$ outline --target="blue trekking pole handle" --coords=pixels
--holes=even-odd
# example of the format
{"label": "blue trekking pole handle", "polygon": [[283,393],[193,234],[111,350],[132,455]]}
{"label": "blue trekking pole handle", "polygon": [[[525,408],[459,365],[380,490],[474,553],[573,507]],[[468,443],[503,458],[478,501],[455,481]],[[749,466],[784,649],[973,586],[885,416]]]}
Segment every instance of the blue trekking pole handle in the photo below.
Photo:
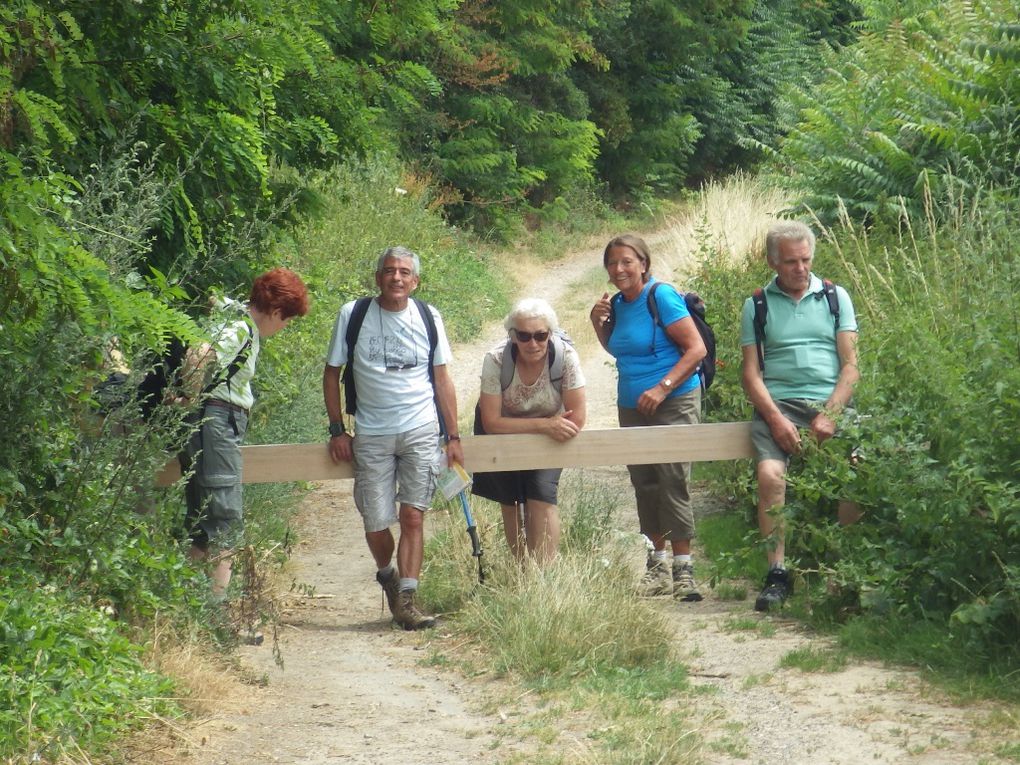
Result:
{"label": "blue trekking pole handle", "polygon": [[478,558],[479,576],[479,583],[484,581],[481,557],[483,553],[481,547],[480,541],[475,523],[471,513],[465,491],[462,490],[459,495],[467,526],[467,532],[471,540],[472,546],[472,556]]}

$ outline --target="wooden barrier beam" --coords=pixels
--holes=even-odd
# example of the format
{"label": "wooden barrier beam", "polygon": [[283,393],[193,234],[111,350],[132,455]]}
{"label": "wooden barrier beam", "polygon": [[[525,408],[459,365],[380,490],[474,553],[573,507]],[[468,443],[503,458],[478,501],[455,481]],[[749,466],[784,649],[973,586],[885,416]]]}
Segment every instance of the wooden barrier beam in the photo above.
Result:
{"label": "wooden barrier beam", "polygon": [[[463,445],[467,470],[472,473],[541,468],[586,467],[629,464],[651,464],[668,462],[728,460],[753,457],[749,422],[584,430],[568,442],[556,442],[545,436],[532,434],[463,436]],[[353,478],[353,470],[349,463],[333,464],[324,441],[320,443],[243,446],[243,483],[333,480]],[[170,485],[180,478],[180,469],[175,459],[166,465],[156,479],[160,486]]]}

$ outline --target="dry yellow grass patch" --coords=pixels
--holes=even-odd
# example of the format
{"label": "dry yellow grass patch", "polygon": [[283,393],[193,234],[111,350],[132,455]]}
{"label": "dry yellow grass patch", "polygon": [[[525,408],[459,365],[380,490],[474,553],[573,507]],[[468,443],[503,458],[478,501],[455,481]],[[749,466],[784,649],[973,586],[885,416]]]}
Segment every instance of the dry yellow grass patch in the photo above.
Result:
{"label": "dry yellow grass patch", "polygon": [[238,676],[236,668],[230,666],[223,656],[214,654],[212,650],[193,644],[182,644],[163,646],[156,645],[151,654],[150,663],[155,670],[173,679],[179,691],[180,704],[191,716],[202,717],[225,711],[233,711],[242,707],[255,697],[255,689]]}
{"label": "dry yellow grass patch", "polygon": [[737,174],[721,182],[710,182],[704,186],[685,212],[674,219],[666,229],[656,237],[653,258],[657,252],[666,269],[660,269],[660,273],[675,271],[691,274],[704,260],[718,260],[734,265],[746,263],[749,258],[764,252],[764,236],[768,227],[788,205],[788,199],[780,190],[767,186],[758,178]]}

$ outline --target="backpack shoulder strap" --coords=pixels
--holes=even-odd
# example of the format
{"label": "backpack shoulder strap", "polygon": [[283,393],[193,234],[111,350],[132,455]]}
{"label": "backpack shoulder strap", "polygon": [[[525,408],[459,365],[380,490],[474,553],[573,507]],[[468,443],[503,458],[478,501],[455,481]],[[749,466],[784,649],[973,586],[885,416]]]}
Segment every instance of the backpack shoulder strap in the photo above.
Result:
{"label": "backpack shoulder strap", "polygon": [[435,404],[435,409],[439,424],[440,433],[445,436],[449,433],[440,407],[435,382],[435,355],[438,342],[438,329],[430,307],[425,301],[412,297],[411,299],[417,307],[427,332],[429,344],[427,375],[433,390],[433,397]]}
{"label": "backpack shoulder strap", "polygon": [[661,325],[658,307],[655,297],[656,290],[661,286],[662,282],[656,281],[650,286],[647,297],[647,307],[654,324],[662,326]]}
{"label": "backpack shoulder strap", "polygon": [[834,321],[834,333],[838,332],[840,320],[840,310],[838,296],[835,283],[824,278],[822,292],[826,299],[828,304],[829,310],[833,317]]}
{"label": "backpack shoulder strap", "polygon": [[345,396],[345,407],[348,415],[355,415],[357,407],[357,398],[354,381],[353,371],[354,351],[358,337],[372,299],[372,297],[362,297],[355,301],[345,333],[345,338],[347,349],[347,361],[344,367],[342,378]]}
{"label": "backpack shoulder strap", "polygon": [[615,326],[616,318],[616,307],[619,301],[622,300],[622,292],[616,292],[610,299],[610,312],[605,326],[608,328],[609,335],[611,335]]}
{"label": "backpack shoulder strap", "polygon": [[500,376],[500,381],[501,391],[507,390],[512,381],[515,369],[516,355],[516,347],[512,340],[508,339],[503,352]]}
{"label": "backpack shoulder strap", "polygon": [[[656,331],[660,326],[665,331],[665,327],[662,323],[656,298],[656,291],[665,282],[655,281],[650,286],[648,291],[646,305],[652,320],[653,324],[649,353],[654,353],[655,349]],[[679,295],[680,293],[673,285],[669,285]]]}
{"label": "backpack shoulder strap", "polygon": [[244,320],[248,330],[248,335],[244,342],[233,359],[221,375],[217,376],[205,386],[202,392],[203,397],[207,396],[217,387],[222,384],[226,384],[229,390],[230,381],[239,370],[246,363],[251,350],[253,334],[254,330],[246,317]]}
{"label": "backpack shoulder strap", "polygon": [[548,354],[548,360],[550,380],[557,392],[562,396],[562,384],[565,353],[565,340],[554,331],[550,336]]}
{"label": "backpack shoulder strap", "polygon": [[412,298],[420,313],[427,332],[429,343],[429,353],[428,357],[429,369],[429,380],[434,383],[434,373],[433,369],[436,349],[438,344],[438,330],[435,319],[429,306],[426,302],[416,298]]}
{"label": "backpack shoulder strap", "polygon": [[765,326],[767,319],[767,314],[768,308],[764,288],[758,288],[753,293],[752,298],[754,309],[753,323],[759,367],[760,371],[764,371],[764,356]]}
{"label": "backpack shoulder strap", "polygon": [[369,307],[373,298],[369,297],[363,297],[356,300],[346,329],[345,338],[347,347],[348,367],[353,359],[354,349]]}

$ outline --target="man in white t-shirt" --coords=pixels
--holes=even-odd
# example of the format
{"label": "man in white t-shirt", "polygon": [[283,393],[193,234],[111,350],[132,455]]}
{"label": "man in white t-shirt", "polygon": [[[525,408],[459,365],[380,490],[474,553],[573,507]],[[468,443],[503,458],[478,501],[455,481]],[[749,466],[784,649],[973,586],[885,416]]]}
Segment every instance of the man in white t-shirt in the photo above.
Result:
{"label": "man in white t-shirt", "polygon": [[[436,618],[421,611],[415,599],[423,557],[423,516],[431,501],[443,460],[439,420],[446,424],[447,457],[451,462],[464,463],[457,427],[456,391],[446,366],[452,356],[440,314],[433,307],[419,304],[410,297],[419,284],[420,261],[417,255],[404,247],[390,247],[379,256],[375,277],[380,294],[370,300],[348,302],[340,309],[329,346],[323,378],[324,399],[330,423],[329,451],[333,461],[354,461],[354,499],[364,523],[366,539],[378,569],[376,579],[382,587],[395,621],[406,630],[433,627]],[[344,427],[340,390],[341,370],[343,366],[348,414],[354,414],[355,434]],[[364,311],[352,353],[348,346],[348,329],[360,307]],[[390,527],[397,522],[401,529],[396,543]]]}

